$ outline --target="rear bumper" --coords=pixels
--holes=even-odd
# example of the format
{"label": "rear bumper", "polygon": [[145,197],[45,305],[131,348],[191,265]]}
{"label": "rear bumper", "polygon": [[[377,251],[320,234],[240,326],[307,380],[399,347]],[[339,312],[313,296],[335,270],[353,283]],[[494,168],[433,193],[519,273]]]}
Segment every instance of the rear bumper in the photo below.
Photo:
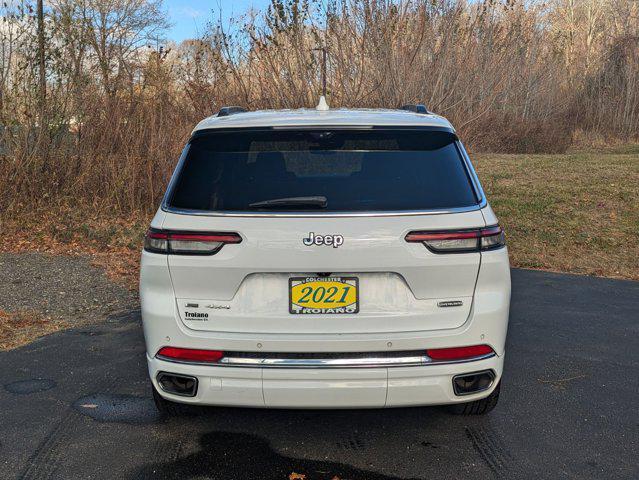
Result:
{"label": "rear bumper", "polygon": [[[179,364],[147,356],[149,373],[155,387],[162,396],[173,401],[199,405],[283,408],[375,408],[450,404],[475,400],[488,396],[501,379],[504,357],[502,355],[471,362],[403,367],[373,368],[258,368]],[[495,375],[495,380],[489,389],[472,395],[456,396],[453,390],[452,380],[455,375],[474,372],[491,369]],[[167,372],[196,377],[198,381],[198,391],[194,397],[182,397],[166,393],[159,386],[156,379],[158,372]]]}

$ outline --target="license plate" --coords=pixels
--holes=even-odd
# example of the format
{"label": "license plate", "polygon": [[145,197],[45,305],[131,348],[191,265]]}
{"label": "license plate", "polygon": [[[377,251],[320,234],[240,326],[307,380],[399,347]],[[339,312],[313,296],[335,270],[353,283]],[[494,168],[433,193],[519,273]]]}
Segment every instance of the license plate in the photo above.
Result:
{"label": "license plate", "polygon": [[294,314],[354,314],[359,312],[358,277],[291,277],[289,281],[289,313]]}

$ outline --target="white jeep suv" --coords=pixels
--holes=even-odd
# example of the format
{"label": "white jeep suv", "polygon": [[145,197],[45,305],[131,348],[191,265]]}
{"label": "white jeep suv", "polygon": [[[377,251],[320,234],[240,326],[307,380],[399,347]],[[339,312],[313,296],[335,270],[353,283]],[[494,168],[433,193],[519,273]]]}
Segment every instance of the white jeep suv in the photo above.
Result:
{"label": "white jeep suv", "polygon": [[498,401],[510,302],[510,272],[503,232],[485,197],[470,161],[450,122],[417,104],[396,110],[312,109],[249,112],[230,106],[197,124],[182,154],[163,201],[147,232],[141,265],[140,292],[148,365],[157,407],[164,412],[175,412],[181,404],[297,408],[364,408],[450,404],[456,413],[481,414],[490,411]]}

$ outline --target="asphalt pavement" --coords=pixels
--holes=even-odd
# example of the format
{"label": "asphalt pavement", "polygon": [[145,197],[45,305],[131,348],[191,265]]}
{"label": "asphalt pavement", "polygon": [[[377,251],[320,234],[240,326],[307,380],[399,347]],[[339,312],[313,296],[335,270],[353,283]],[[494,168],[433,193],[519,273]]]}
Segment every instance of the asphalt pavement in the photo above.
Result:
{"label": "asphalt pavement", "polygon": [[505,372],[500,403],[491,414],[481,417],[456,417],[439,408],[333,411],[304,411],[211,408],[182,419],[161,419],[156,412],[149,392],[139,314],[135,309],[111,316],[105,321],[50,335],[17,350],[0,353],[0,479],[306,479],[375,480],[406,479],[504,479],[521,478],[550,479],[639,479],[639,283],[514,269],[512,303]]}

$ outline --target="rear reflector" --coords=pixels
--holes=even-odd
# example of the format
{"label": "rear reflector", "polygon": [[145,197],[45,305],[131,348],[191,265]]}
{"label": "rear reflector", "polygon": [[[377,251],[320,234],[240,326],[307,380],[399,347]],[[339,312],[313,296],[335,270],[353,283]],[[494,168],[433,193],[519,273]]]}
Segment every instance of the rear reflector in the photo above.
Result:
{"label": "rear reflector", "polygon": [[473,252],[492,249],[499,248],[505,245],[505,237],[502,228],[498,225],[480,229],[447,231],[416,231],[408,233],[404,239],[408,242],[421,242],[430,250],[436,253],[450,253]]}
{"label": "rear reflector", "polygon": [[194,232],[172,232],[153,229],[149,229],[145,237],[144,249],[149,252],[158,253],[193,255],[210,255],[216,253],[226,244],[241,243],[242,239],[240,235],[236,233],[216,233]]}
{"label": "rear reflector", "polygon": [[190,361],[194,362],[213,363],[218,362],[224,355],[224,351],[213,350],[191,349],[172,347],[163,347],[157,352],[157,356],[168,359],[182,361]]}
{"label": "rear reflector", "polygon": [[489,345],[476,345],[474,346],[457,347],[436,349],[427,349],[426,352],[431,359],[439,361],[444,360],[464,360],[491,354],[495,353]]}

